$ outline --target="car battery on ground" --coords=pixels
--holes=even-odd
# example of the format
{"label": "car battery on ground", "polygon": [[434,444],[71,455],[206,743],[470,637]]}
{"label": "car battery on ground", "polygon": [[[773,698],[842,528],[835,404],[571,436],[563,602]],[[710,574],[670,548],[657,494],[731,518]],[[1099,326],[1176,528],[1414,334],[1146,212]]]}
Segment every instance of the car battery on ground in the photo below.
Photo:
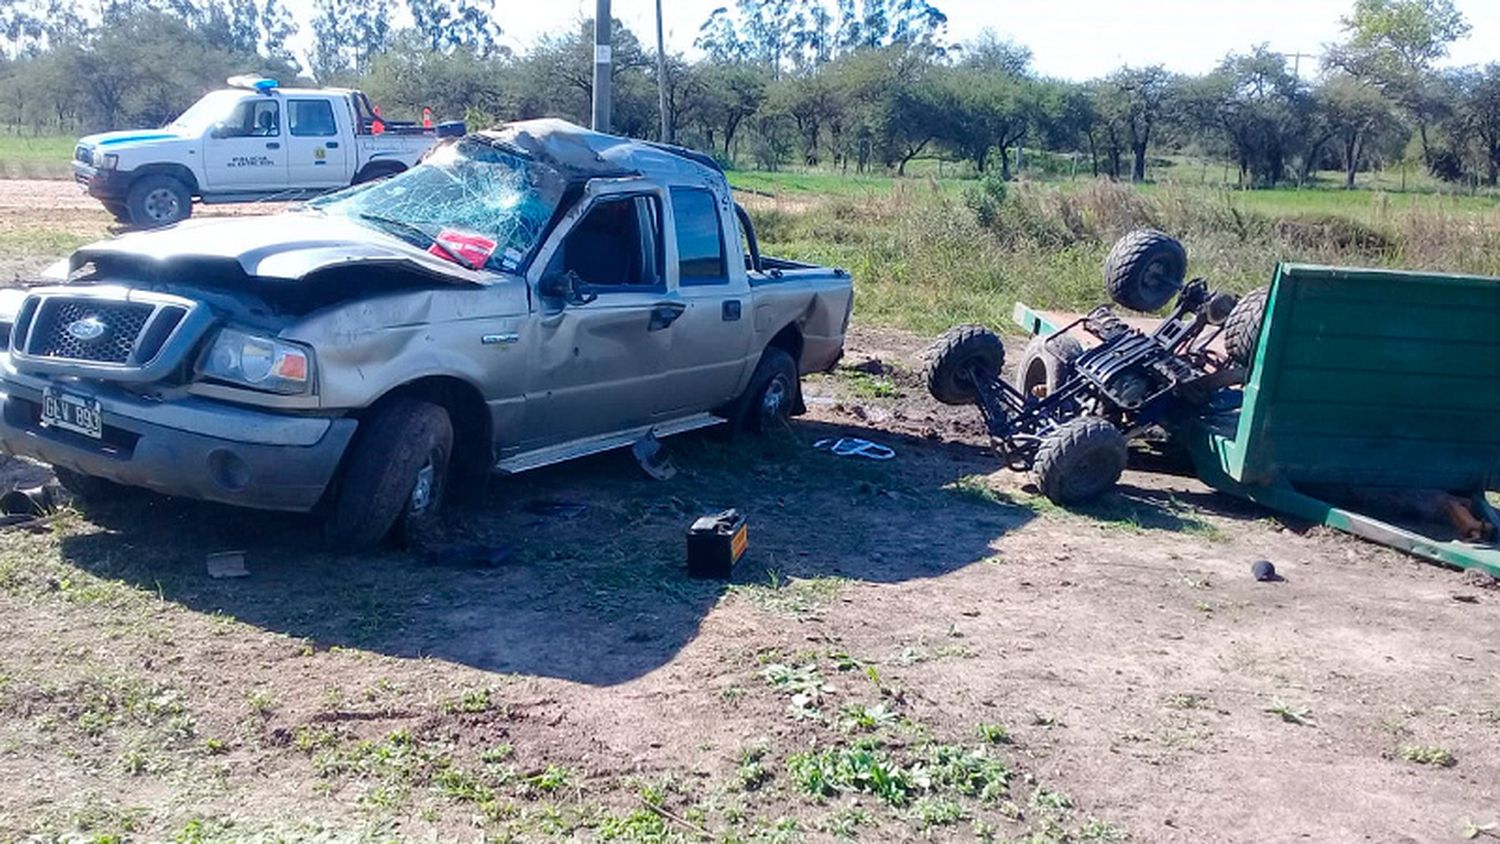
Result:
{"label": "car battery on ground", "polygon": [[729,579],[735,564],[745,552],[748,546],[747,519],[734,508],[698,518],[689,529],[687,534],[688,570],[689,577],[711,579]]}

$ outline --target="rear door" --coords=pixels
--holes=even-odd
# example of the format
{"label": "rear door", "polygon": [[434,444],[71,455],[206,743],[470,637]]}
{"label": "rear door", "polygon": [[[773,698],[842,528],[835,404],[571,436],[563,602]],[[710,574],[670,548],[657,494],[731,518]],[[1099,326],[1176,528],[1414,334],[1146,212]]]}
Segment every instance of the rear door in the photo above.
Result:
{"label": "rear door", "polygon": [[204,170],[208,189],[217,192],[243,190],[284,190],[288,185],[287,158],[281,100],[275,96],[253,95],[241,101],[226,120],[217,125],[204,141]]}
{"label": "rear door", "polygon": [[670,189],[675,254],[669,256],[671,274],[676,276],[677,292],[685,310],[672,327],[668,363],[670,388],[659,393],[658,416],[677,416],[716,408],[733,398],[744,369],[755,362],[750,360],[753,326],[748,279],[731,261],[738,260],[737,243],[731,239],[733,216],[727,199],[721,200],[710,190],[698,187],[674,187]]}
{"label": "rear door", "polygon": [[294,187],[328,188],[345,186],[348,181],[345,158],[352,153],[342,142],[343,137],[333,103],[327,97],[315,98],[289,97],[286,101],[288,131],[287,150],[289,184]]}

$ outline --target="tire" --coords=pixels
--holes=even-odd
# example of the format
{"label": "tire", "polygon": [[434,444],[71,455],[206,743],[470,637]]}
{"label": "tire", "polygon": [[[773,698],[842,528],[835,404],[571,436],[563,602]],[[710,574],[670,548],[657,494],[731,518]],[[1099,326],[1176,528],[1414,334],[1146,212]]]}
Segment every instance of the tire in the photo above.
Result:
{"label": "tire", "polygon": [[454,433],[446,410],[432,403],[398,397],[383,404],[363,420],[336,484],[331,509],[324,527],[325,540],[336,550],[364,550],[375,547],[397,528],[409,535],[431,526],[438,517],[448,485]]}
{"label": "tire", "polygon": [[752,432],[767,433],[784,426],[789,418],[801,410],[800,376],[797,364],[789,353],[779,347],[768,347],[763,353],[747,387],[738,402],[739,409],[737,427]]}
{"label": "tire", "polygon": [[359,185],[388,178],[397,175],[405,170],[400,164],[371,164],[356,174],[352,184]]}
{"label": "tire", "polygon": [[1253,361],[1261,332],[1270,288],[1263,287],[1252,291],[1241,297],[1226,321],[1223,335],[1226,352],[1233,363],[1246,367]]}
{"label": "tire", "polygon": [[1072,378],[1074,371],[1073,363],[1084,351],[1080,342],[1072,335],[1062,335],[1053,340],[1048,348],[1048,337],[1036,336],[1029,343],[1015,371],[1014,384],[1026,396],[1034,396],[1037,388],[1045,387],[1045,395],[1050,395]]}
{"label": "tire", "polygon": [[1069,421],[1059,426],[1045,437],[1037,453],[1033,468],[1036,482],[1043,495],[1056,504],[1069,505],[1086,502],[1104,493],[1117,483],[1126,465],[1128,447],[1124,436],[1107,420],[1094,416],[1084,416]]}
{"label": "tire", "polygon": [[1124,308],[1145,313],[1154,312],[1168,304],[1183,286],[1187,268],[1187,253],[1179,241],[1159,231],[1146,229],[1133,232],[1118,240],[1106,259],[1104,274],[1106,287],[1112,300]]}
{"label": "tire", "polygon": [[961,325],[950,329],[938,338],[929,349],[924,376],[929,393],[938,401],[950,405],[962,405],[974,403],[978,397],[970,373],[971,367],[977,367],[986,375],[998,378],[1004,366],[1004,346],[998,335],[983,326],[973,325]]}
{"label": "tire", "polygon": [[132,492],[130,488],[106,479],[81,473],[59,466],[53,466],[53,472],[59,484],[67,491],[80,500],[86,503],[96,503],[117,500],[127,496]]}
{"label": "tire", "polygon": [[192,211],[191,194],[185,185],[178,179],[163,175],[148,175],[138,179],[132,184],[127,196],[126,205],[130,224],[145,228],[169,225],[189,217]]}
{"label": "tire", "polygon": [[107,212],[119,223],[129,223],[131,220],[129,207],[127,203],[118,201],[100,201]]}

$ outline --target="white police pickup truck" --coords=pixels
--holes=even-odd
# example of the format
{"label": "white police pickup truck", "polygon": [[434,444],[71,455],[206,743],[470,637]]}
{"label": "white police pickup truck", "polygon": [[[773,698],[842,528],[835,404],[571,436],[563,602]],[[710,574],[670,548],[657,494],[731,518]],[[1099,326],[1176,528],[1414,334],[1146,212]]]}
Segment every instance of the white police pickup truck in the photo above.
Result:
{"label": "white police pickup truck", "polygon": [[76,146],[73,165],[75,178],[120,221],[143,227],[166,225],[190,216],[193,200],[215,203],[302,199],[402,172],[415,164],[440,137],[464,135],[463,122],[444,123],[430,129],[411,123],[384,122],[363,93],[355,90],[282,88],[272,79],[239,76],[228,79],[229,88],[209,93],[162,129],[111,132],[83,137]]}

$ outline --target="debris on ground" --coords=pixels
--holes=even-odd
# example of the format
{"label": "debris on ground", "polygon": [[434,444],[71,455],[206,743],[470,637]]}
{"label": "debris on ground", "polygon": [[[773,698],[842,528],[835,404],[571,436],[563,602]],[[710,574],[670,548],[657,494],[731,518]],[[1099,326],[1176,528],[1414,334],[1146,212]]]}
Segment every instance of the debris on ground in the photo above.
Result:
{"label": "debris on ground", "polygon": [[836,439],[826,438],[814,442],[813,449],[821,451],[825,450],[836,456],[849,457],[859,457],[879,461],[889,460],[895,457],[895,451],[890,447],[861,438],[841,437]]}
{"label": "debris on ground", "polygon": [[1282,580],[1281,576],[1277,573],[1273,564],[1267,560],[1258,560],[1252,564],[1252,573],[1255,579],[1260,582],[1276,582]]}
{"label": "debris on ground", "polygon": [[1500,580],[1484,571],[1477,569],[1469,569],[1464,572],[1460,578],[1461,583],[1469,587],[1494,590],[1500,589]]}
{"label": "debris on ground", "polygon": [[241,550],[210,553],[206,558],[206,567],[209,577],[215,579],[223,579],[248,577],[250,573],[246,567],[245,552]]}
{"label": "debris on ground", "polygon": [[453,568],[488,569],[497,568],[511,561],[513,553],[509,546],[478,543],[464,543],[462,544],[448,544],[429,547],[424,554],[424,560],[428,565]]}
{"label": "debris on ground", "polygon": [[703,516],[694,521],[687,534],[687,568],[690,578],[730,579],[734,565],[748,548],[747,520],[738,510],[728,509],[719,513]]}
{"label": "debris on ground", "polygon": [[632,454],[644,472],[654,479],[663,481],[668,480],[675,476],[677,471],[663,447],[653,431],[649,431],[632,445]]}

